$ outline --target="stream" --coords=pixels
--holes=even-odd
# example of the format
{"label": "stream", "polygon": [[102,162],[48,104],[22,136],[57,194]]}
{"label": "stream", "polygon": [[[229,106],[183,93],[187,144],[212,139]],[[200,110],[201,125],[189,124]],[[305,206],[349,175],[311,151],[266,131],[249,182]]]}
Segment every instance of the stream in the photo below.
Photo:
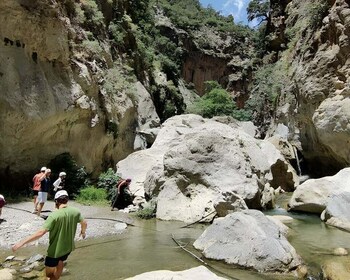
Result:
{"label": "stream", "polygon": [[[125,232],[118,235],[81,241],[76,244],[77,248],[69,257],[67,266],[68,272],[61,278],[67,280],[122,279],[153,270],[183,270],[202,265],[199,261],[176,245],[172,239],[172,235],[200,258],[201,254],[192,247],[194,240],[199,237],[207,226],[202,224],[197,224],[188,228],[181,228],[184,224],[180,222],[171,222],[155,220],[138,220],[134,219],[136,226],[129,226]],[[349,249],[350,234],[346,232],[327,226],[315,215],[300,214],[287,212],[284,208],[290,196],[283,193],[278,199],[276,209],[264,212],[268,215],[287,215],[295,219],[287,224],[290,228],[288,239],[302,257],[314,279],[320,279],[321,266],[325,260],[340,258],[349,260],[349,256],[343,257],[337,257],[330,254],[334,248],[341,247]],[[249,270],[241,269],[215,261],[204,260],[210,265],[209,269],[218,275],[229,279],[252,280],[280,280],[297,279],[291,276],[271,274],[265,275]],[[21,253],[26,256],[38,253],[45,254],[46,247],[36,247],[32,246],[23,249]],[[0,255],[5,256],[12,253],[1,250]]]}

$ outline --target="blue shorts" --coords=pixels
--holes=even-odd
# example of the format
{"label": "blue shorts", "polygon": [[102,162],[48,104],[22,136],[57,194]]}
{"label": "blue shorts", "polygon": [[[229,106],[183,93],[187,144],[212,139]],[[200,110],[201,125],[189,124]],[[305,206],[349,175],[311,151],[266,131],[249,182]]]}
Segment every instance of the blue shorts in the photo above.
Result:
{"label": "blue shorts", "polygon": [[61,257],[55,258],[53,258],[46,256],[45,261],[45,266],[50,267],[56,267],[58,265],[59,261],[63,261],[67,260],[68,257],[70,253],[67,254]]}

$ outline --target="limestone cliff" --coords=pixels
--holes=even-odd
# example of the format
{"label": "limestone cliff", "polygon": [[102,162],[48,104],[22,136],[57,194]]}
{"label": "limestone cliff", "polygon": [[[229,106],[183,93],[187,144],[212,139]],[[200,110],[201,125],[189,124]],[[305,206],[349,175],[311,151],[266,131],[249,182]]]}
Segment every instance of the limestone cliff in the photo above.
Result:
{"label": "limestone cliff", "polygon": [[149,94],[142,85],[134,80],[129,83],[129,89],[125,85],[125,77],[122,66],[113,63],[111,51],[106,37],[100,31],[99,56],[95,57],[84,44],[89,36],[69,13],[67,2],[45,1],[5,0],[0,2],[0,123],[1,127],[0,142],[0,178],[2,187],[9,188],[18,185],[25,186],[22,179],[31,174],[41,165],[46,165],[54,156],[69,152],[79,165],[84,165],[89,172],[97,172],[123,158],[134,150],[134,142],[137,131],[157,125],[159,120]]}
{"label": "limestone cliff", "polygon": [[279,59],[277,63],[284,66],[277,69],[283,69],[283,84],[281,90],[276,98],[276,109],[274,121],[269,132],[269,136],[281,132],[281,126],[286,128],[283,133],[302,153],[308,165],[309,171],[314,175],[332,174],[350,164],[350,81],[349,77],[350,49],[350,2],[343,0],[331,1],[291,1],[282,12],[283,21],[279,21],[285,26],[282,33],[289,43],[285,51],[279,48]]}

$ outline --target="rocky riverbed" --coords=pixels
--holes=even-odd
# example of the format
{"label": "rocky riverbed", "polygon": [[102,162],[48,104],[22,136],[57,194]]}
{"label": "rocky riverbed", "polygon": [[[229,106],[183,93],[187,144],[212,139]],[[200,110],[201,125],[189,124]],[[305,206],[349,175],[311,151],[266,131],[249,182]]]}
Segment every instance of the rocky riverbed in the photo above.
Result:
{"label": "rocky riverbed", "polygon": [[[26,256],[21,249],[12,255],[8,252],[12,245],[41,228],[45,220],[37,215],[31,213],[33,209],[33,202],[20,202],[22,203],[9,204],[4,207],[0,221],[0,253],[2,250],[0,262],[2,267],[0,270],[0,279],[4,280],[9,279],[40,279],[43,275],[44,263],[43,265],[44,256],[41,254],[30,255]],[[69,205],[80,209],[84,218],[86,219],[88,224],[87,235],[86,239],[116,234],[120,234],[127,228],[127,224],[132,224],[133,221],[127,214],[120,211],[110,211],[110,208],[106,206],[85,206],[70,200]],[[47,216],[53,211],[55,211],[54,202],[48,201],[44,207],[43,215]],[[40,239],[26,246],[33,246],[44,245],[48,243],[48,233]],[[80,240],[78,228],[76,240]]]}

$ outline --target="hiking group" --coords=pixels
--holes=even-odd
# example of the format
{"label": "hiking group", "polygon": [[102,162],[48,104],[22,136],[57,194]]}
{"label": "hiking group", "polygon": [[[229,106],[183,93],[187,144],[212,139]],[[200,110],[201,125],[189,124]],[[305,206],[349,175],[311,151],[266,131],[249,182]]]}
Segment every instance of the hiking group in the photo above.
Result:
{"label": "hiking group", "polygon": [[[78,209],[74,207],[68,206],[69,195],[65,189],[65,182],[66,172],[59,173],[59,177],[52,185],[50,180],[51,170],[43,166],[38,173],[33,178],[34,213],[36,213],[39,217],[41,213],[51,187],[54,186],[55,195],[54,199],[56,211],[52,212],[46,219],[42,227],[33,234],[23,239],[12,246],[12,250],[15,252],[23,246],[40,238],[49,232],[49,244],[45,261],[45,271],[47,279],[56,280],[60,278],[64,266],[64,262],[75,247],[74,240],[78,224],[82,225],[81,226],[80,236],[85,239],[86,235],[87,224]],[[129,191],[129,186],[131,182],[130,178],[124,180],[120,180],[115,187],[116,196],[112,203],[112,208],[123,209],[132,203],[133,196]],[[5,203],[4,197],[0,194],[0,216],[2,207]]]}

